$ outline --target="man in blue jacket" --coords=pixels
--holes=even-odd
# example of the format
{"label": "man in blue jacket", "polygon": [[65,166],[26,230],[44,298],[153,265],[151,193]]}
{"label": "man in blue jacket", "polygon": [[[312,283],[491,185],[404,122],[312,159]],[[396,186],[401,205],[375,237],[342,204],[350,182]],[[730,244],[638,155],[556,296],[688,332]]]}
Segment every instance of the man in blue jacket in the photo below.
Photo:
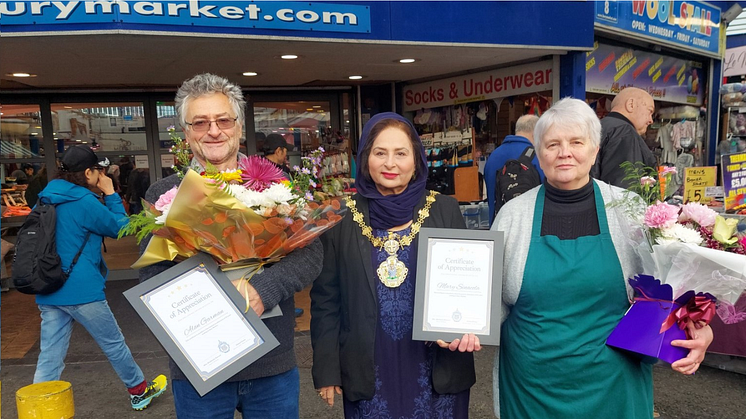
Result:
{"label": "man in blue jacket", "polygon": [[[526,148],[533,145],[533,133],[535,125],[539,118],[532,114],[521,116],[516,122],[516,134],[506,136],[501,145],[494,150],[490,155],[486,163],[484,171],[484,176],[487,192],[487,196],[491,221],[494,220],[495,213],[496,177],[498,170],[502,169],[507,161],[513,159],[518,159]],[[533,165],[539,173],[542,183],[544,180],[544,174],[539,164],[537,157],[535,153],[533,160]]]}

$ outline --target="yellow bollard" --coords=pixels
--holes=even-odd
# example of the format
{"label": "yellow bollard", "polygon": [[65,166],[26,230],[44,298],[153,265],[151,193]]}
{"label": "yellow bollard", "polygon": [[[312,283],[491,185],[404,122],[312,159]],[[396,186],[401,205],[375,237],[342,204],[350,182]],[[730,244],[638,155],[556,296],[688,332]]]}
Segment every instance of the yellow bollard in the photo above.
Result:
{"label": "yellow bollard", "polygon": [[16,393],[16,398],[18,414],[18,419],[69,419],[73,418],[75,413],[74,406],[72,386],[69,382],[61,381],[47,381],[26,386],[20,389]]}

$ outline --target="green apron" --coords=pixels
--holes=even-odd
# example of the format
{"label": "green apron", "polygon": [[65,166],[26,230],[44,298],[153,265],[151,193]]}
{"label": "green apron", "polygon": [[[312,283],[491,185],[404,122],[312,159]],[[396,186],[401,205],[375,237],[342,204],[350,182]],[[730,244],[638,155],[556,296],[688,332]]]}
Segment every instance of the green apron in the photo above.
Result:
{"label": "green apron", "polygon": [[545,419],[582,418],[627,419],[652,418],[653,410],[652,381],[652,367],[605,345],[605,341],[629,307],[622,270],[609,231],[603,200],[598,186],[594,182],[595,202],[601,235],[580,237],[573,240],[561,240],[555,236],[540,236],[545,197],[544,186],[539,189],[535,208],[531,240],[519,297],[503,325],[500,351],[499,380],[501,419]]}

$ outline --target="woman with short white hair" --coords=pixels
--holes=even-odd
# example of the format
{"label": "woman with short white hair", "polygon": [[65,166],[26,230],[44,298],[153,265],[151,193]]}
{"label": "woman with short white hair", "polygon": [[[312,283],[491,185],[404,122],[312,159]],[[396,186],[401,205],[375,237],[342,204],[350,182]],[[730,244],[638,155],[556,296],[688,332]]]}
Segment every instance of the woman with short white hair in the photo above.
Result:
{"label": "woman with short white hair", "polygon": [[[494,376],[495,413],[503,419],[556,418],[615,418],[622,419],[653,418],[652,368],[635,355],[606,346],[605,341],[630,306],[631,290],[626,280],[640,271],[640,264],[627,240],[629,222],[619,207],[610,207],[609,203],[621,196],[622,189],[591,179],[589,172],[598,154],[601,124],[593,111],[584,101],[568,98],[558,102],[538,120],[534,133],[534,142],[540,164],[546,176],[545,183],[508,202],[500,211],[491,229],[505,232],[505,265],[503,283],[503,320],[500,349],[496,358]],[[712,338],[712,330],[706,326],[694,332],[691,340],[672,341],[672,345],[691,349],[688,356],[672,364],[673,370],[692,375],[697,369]]]}

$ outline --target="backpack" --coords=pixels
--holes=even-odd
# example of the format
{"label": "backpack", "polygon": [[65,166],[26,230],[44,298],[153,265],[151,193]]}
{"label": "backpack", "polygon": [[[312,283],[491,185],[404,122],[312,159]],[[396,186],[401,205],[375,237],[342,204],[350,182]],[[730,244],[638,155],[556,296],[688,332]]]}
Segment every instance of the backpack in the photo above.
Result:
{"label": "backpack", "polygon": [[541,178],[539,173],[532,163],[535,152],[533,146],[528,146],[522,153],[518,159],[509,159],[505,164],[496,174],[495,201],[495,212],[494,217],[502,206],[508,201],[541,184]]}
{"label": "backpack", "polygon": [[50,294],[60,289],[65,283],[76,263],[90,235],[88,232],[81,247],[67,270],[63,270],[61,260],[56,249],[56,210],[54,205],[40,201],[27,217],[19,231],[14,256],[12,274],[12,283],[19,292],[26,294]]}

